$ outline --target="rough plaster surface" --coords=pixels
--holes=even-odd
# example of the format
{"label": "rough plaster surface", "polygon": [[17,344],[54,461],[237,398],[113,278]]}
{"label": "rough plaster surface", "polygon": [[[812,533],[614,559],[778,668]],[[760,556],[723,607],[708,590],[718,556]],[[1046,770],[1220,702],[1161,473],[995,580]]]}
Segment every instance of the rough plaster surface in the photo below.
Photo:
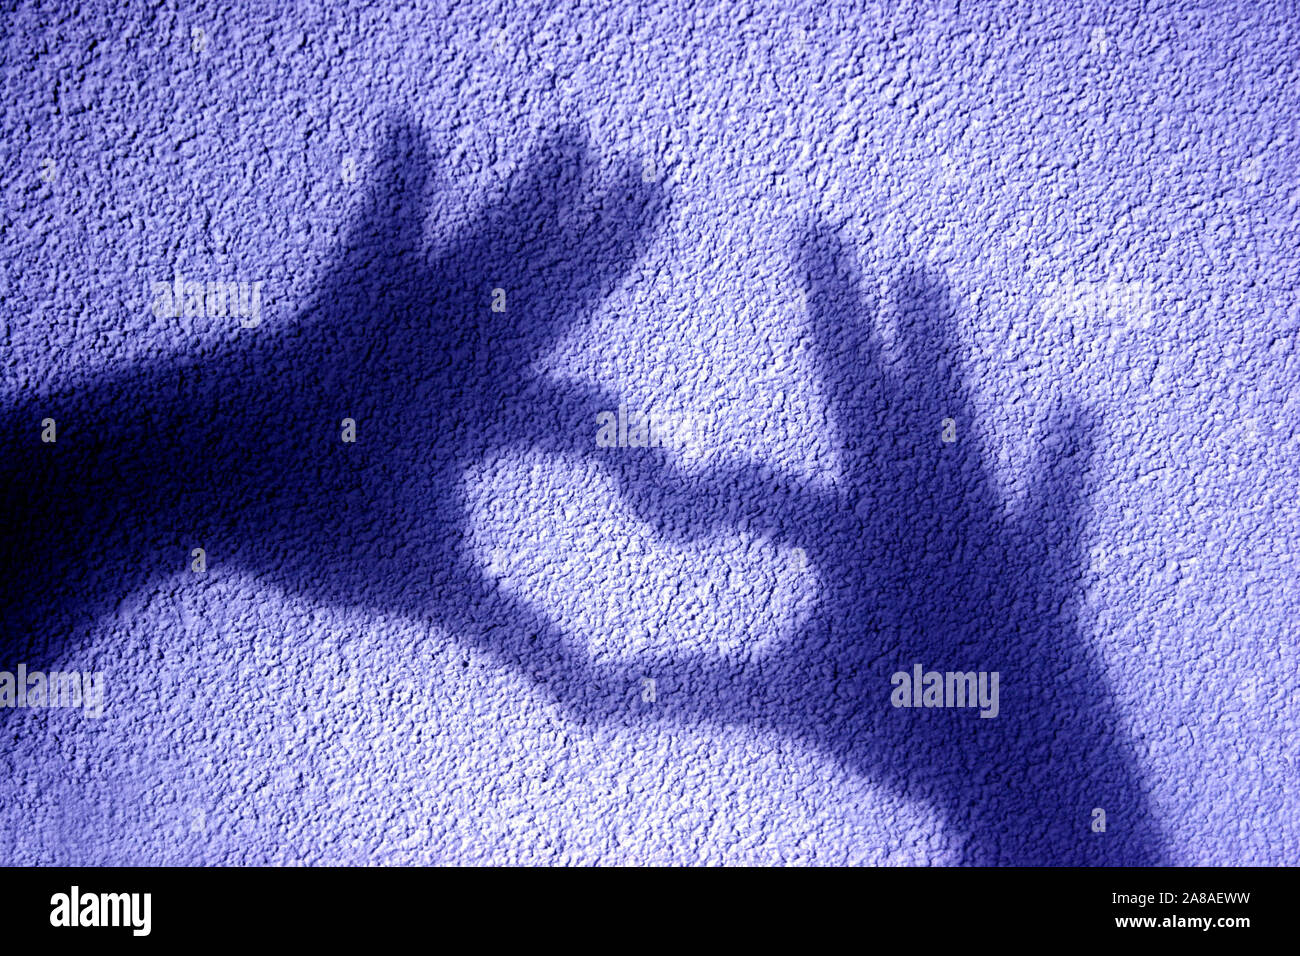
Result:
{"label": "rough plaster surface", "polygon": [[[8,863],[1295,863],[1300,855],[1296,597],[1297,509],[1297,12],[1291,4],[769,4],[204,4],[16,4],[3,14],[2,322],[3,620],[0,669],[103,671],[108,705],[98,721],[73,708],[0,710],[0,861]],[[924,668],[1000,672],[1000,714],[890,706],[891,673]],[[151,284],[187,278],[263,284],[260,321],[154,313]],[[678,412],[698,426],[656,448],[600,448],[596,416],[620,406]],[[41,442],[43,418],[57,419],[58,442]]]}

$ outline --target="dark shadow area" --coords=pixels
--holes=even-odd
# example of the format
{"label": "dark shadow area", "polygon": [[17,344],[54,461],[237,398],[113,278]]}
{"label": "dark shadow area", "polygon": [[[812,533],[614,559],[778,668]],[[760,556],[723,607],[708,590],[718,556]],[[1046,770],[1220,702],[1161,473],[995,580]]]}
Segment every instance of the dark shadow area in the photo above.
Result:
{"label": "dark shadow area", "polygon": [[[319,294],[291,324],[242,332],[231,344],[164,366],[132,370],[0,412],[4,443],[0,603],[6,656],[37,669],[58,659],[60,646],[139,590],[188,568],[191,548],[204,547],[211,571],[236,566],[315,601],[423,618],[527,674],[581,721],[695,720],[776,730],[833,755],[847,767],[939,809],[964,840],[969,863],[1149,864],[1159,862],[1158,841],[1105,680],[1075,622],[1091,448],[1087,417],[1072,412],[1046,445],[1027,511],[1009,515],[968,431],[975,416],[952,345],[955,309],[941,280],[918,272],[898,285],[901,359],[887,365],[876,328],[878,305],[861,298],[851,256],[839,238],[814,224],[799,245],[821,375],[840,433],[844,478],[831,493],[765,468],[718,469],[703,478],[679,472],[662,450],[595,448],[595,413],[618,405],[618,396],[550,381],[530,366],[614,289],[648,244],[667,199],[634,168],[599,168],[579,137],[565,132],[544,144],[466,235],[430,254],[424,248],[423,223],[434,172],[428,146],[416,131],[397,124],[371,180],[364,208]],[[602,463],[631,505],[665,537],[687,539],[727,530],[748,530],[805,550],[823,585],[815,624],[791,636],[776,655],[733,664],[710,658],[659,658],[622,670],[600,668],[544,614],[503,592],[470,552],[462,476],[475,463],[513,448],[579,454]],[[1000,671],[1000,716],[984,720],[972,709],[894,709],[889,676],[916,663],[928,670]],[[650,674],[661,688],[655,705],[639,702],[640,680]],[[40,421],[58,420],[58,444],[41,444]],[[956,420],[960,440],[940,443],[939,421]],[[1106,809],[1108,833],[1089,832],[1093,807]],[[342,419],[357,422],[357,443],[340,441]],[[491,312],[492,289],[506,289],[506,312]]]}

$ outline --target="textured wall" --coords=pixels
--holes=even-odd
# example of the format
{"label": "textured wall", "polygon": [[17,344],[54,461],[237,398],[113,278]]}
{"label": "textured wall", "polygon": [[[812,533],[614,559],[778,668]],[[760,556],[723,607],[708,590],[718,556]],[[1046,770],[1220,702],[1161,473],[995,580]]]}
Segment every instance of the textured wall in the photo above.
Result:
{"label": "textured wall", "polygon": [[[1293,4],[778,3],[418,4],[375,10],[359,4],[21,4],[4,12],[3,33],[0,671],[102,673],[105,712],[33,706],[0,708],[0,863],[303,863],[307,862],[1296,863],[1300,850],[1297,654],[1297,138],[1300,26]],[[895,707],[893,674],[924,670],[998,673],[997,717],[969,708]],[[223,306],[207,283],[243,284],[245,310]],[[654,415],[657,441],[637,448],[637,416]]]}

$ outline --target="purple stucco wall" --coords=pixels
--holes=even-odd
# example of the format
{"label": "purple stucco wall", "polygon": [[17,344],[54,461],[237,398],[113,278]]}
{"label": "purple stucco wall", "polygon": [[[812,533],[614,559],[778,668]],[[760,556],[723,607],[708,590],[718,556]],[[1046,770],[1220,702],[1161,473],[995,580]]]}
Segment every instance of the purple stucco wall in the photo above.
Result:
{"label": "purple stucco wall", "polygon": [[[0,707],[0,863],[1296,863],[1300,856],[1297,670],[1298,445],[1300,10],[1289,3],[668,3],[164,4],[7,4],[2,23],[0,473],[0,671],[100,673],[105,708]],[[899,707],[894,677],[924,671],[998,674],[997,716],[969,707]],[[208,282],[245,285],[247,315],[221,314]],[[659,447],[634,447],[637,414],[654,414]]]}

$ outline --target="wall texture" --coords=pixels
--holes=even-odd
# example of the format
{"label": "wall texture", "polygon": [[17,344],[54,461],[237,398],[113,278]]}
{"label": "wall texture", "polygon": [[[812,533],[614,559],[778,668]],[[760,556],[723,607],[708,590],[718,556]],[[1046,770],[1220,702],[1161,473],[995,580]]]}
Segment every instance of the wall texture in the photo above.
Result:
{"label": "wall texture", "polygon": [[[1295,863],[1300,856],[1296,597],[1300,263],[1296,248],[1300,22],[1292,3],[948,3],[288,4],[16,4],[0,20],[3,71],[0,356],[0,705],[8,672],[101,673],[104,709],[0,706],[0,863],[218,863]],[[998,675],[997,707],[902,707],[897,684],[915,669]]]}

